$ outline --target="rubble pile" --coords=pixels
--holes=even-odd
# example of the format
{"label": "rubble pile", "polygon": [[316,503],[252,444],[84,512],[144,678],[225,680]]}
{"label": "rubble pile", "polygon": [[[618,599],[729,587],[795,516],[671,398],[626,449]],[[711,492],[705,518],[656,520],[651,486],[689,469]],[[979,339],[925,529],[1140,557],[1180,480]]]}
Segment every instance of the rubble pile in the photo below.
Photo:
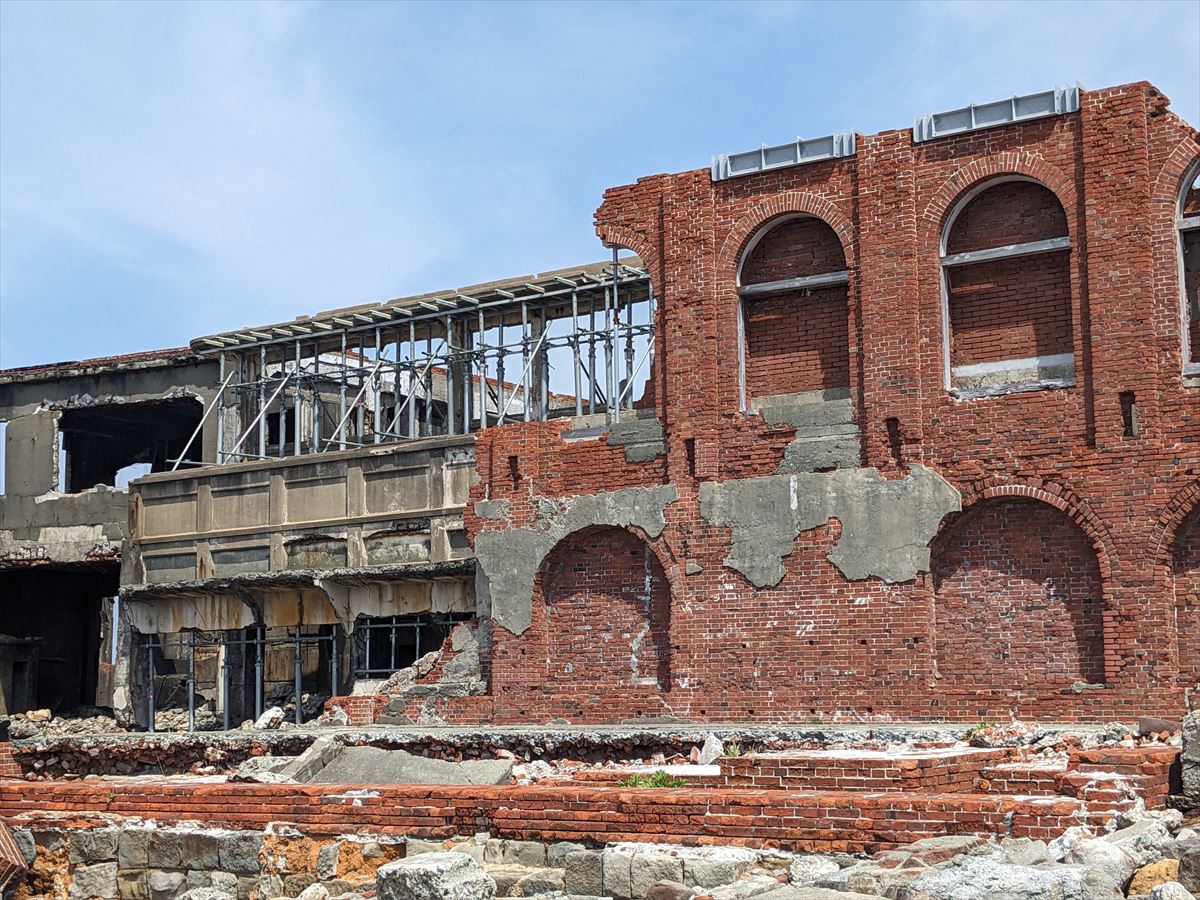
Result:
{"label": "rubble pile", "polygon": [[436,840],[364,834],[335,838],[306,836],[290,826],[273,826],[262,832],[180,826],[166,829],[147,822],[78,830],[13,828],[13,837],[28,869],[13,895],[21,900],[45,894],[101,898],[149,897],[155,900],[246,900],[251,897],[305,900],[415,900],[491,900],[499,896],[547,900],[750,900],[851,900],[884,897],[912,900],[1043,900],[1193,900],[1200,887],[1200,834],[1177,812],[1125,813],[1104,829],[1074,828],[1052,841],[958,835],[929,838],[864,857],[737,847],[620,842],[597,847],[578,842],[501,839],[485,833]]}

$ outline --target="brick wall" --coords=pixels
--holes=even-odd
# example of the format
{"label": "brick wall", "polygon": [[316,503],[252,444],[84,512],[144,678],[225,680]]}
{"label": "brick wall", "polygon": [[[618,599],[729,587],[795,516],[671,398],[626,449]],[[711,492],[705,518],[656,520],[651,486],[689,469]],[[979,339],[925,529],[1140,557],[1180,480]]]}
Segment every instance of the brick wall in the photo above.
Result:
{"label": "brick wall", "polygon": [[1180,679],[1185,688],[1200,688],[1200,512],[1192,514],[1181,530],[1174,549],[1172,570],[1177,618],[1177,629],[1179,653]]}
{"label": "brick wall", "polygon": [[550,841],[568,840],[601,843],[626,840],[689,844],[741,844],[801,851],[870,852],[949,832],[1051,839],[1088,816],[1086,804],[1074,798],[1013,798],[977,794],[812,792],[691,788],[656,790],[577,786],[521,787],[371,786],[369,793],[347,786],[224,784],[92,784],[76,782],[43,785],[35,796],[24,786],[0,785],[0,815],[7,823],[28,827],[49,824],[65,814],[78,827],[102,823],[101,816],[138,816],[166,823],[190,821],[218,827],[262,828],[271,822],[290,823],[309,836],[363,832],[429,838],[488,832],[495,838]]}
{"label": "brick wall", "polygon": [[[1070,262],[1067,250],[1053,253],[952,267],[948,274],[952,366],[1073,352]],[[947,253],[955,254],[1068,236],[1068,226],[1062,205],[1051,191],[1039,184],[1024,181],[1004,182],[984,190],[970,200],[954,221],[947,237]]]}
{"label": "brick wall", "polygon": [[955,254],[1067,236],[1068,228],[1065,212],[1058,198],[1046,186],[1026,181],[1000,182],[983,190],[970,200],[955,219],[947,237],[947,254]]}
{"label": "brick wall", "polygon": [[543,721],[562,715],[577,723],[610,721],[614,702],[622,709],[661,710],[661,694],[670,687],[670,597],[662,567],[643,541],[621,528],[592,528],[572,535],[559,545],[544,564],[534,589],[532,622],[529,630],[517,642],[500,633],[493,646],[493,668],[508,673],[508,689],[496,696],[496,703],[516,721]]}
{"label": "brick wall", "polygon": [[846,288],[833,288],[806,294],[794,293],[743,301],[746,342],[746,389],[748,398],[849,386],[849,353],[847,295]]}
{"label": "brick wall", "polygon": [[1065,251],[954,267],[947,273],[951,330],[951,362],[954,366],[1073,352],[1069,254]]}
{"label": "brick wall", "polygon": [[[1078,720],[1155,714],[1176,717],[1187,708],[1180,676],[1171,552],[1177,528],[1200,497],[1200,392],[1180,379],[1179,248],[1176,224],[1181,189],[1200,152],[1195,129],[1175,116],[1152,85],[1136,84],[1083,93],[1082,111],[915,144],[907,129],[859,136],[857,155],[713,183],[707,170],[656,176],[608,191],[595,219],[600,237],[639,252],[653,276],[659,306],[654,392],[669,451],[648,463],[632,463],[602,442],[563,443],[561,422],[488,428],[478,436],[479,476],[471,497],[509,500],[513,525],[536,524],[538,500],[671,482],[678,491],[662,534],[649,541],[670,585],[671,690],[631,691],[621,674],[574,687],[558,699],[528,694],[530,665],[544,666],[546,633],[536,626],[518,637],[496,626],[491,689],[498,721],[582,715],[581,721],[617,721],[635,715],[669,714],[692,719],[839,720],[910,717],[975,721],[1015,716]],[[793,433],[738,412],[738,265],[756,234],[787,214],[819,218],[836,234],[846,259],[846,368],[865,465],[899,478],[916,462],[932,468],[959,490],[967,507],[1004,497],[1022,497],[1037,508],[1010,528],[996,514],[977,520],[975,543],[951,547],[935,539],[932,564],[955,600],[925,575],[907,582],[849,581],[828,561],[841,527],[835,520],[799,535],[778,586],[758,590],[726,565],[731,533],[705,524],[698,503],[699,483],[774,474]],[[1039,311],[1003,296],[957,330],[982,337],[968,353],[1009,359],[1068,348],[1076,360],[1077,386],[964,401],[947,394],[944,382],[941,241],[947,218],[961,198],[981,184],[1015,175],[1040,182],[1045,190],[1007,184],[979,195],[989,203],[963,213],[961,246],[1008,239],[1001,223],[1021,240],[1068,234],[1072,250],[1030,258],[1040,267],[1009,272],[1042,301]],[[993,635],[1012,618],[1007,658],[962,621]],[[1121,395],[1135,395],[1140,433],[1126,434]],[[507,524],[477,519],[467,510],[468,534]],[[970,565],[965,576],[938,555],[952,550]],[[981,674],[998,680],[994,691],[976,686]],[[1031,286],[1035,272],[1052,272],[1047,285]],[[961,616],[942,615],[952,601]],[[1078,690],[1076,680],[1104,687]]]}
{"label": "brick wall", "polygon": [[748,285],[842,271],[846,268],[845,256],[841,242],[828,224],[819,219],[810,217],[790,220],[776,225],[769,223],[765,227],[769,229],[755,245],[743,264],[740,284]]}
{"label": "brick wall", "polygon": [[0,743],[0,778],[21,778],[23,775],[23,771],[13,752],[13,746],[11,742],[5,741]]}
{"label": "brick wall", "polygon": [[885,752],[827,751],[783,751],[720,759],[721,785],[729,787],[784,788],[795,790],[903,790],[941,792],[971,792],[982,768],[1010,758],[1015,751],[1008,749],[982,750],[955,748],[947,750],[922,753],[890,754]]}
{"label": "brick wall", "polygon": [[1032,500],[1000,499],[983,502],[954,525],[952,536],[941,544],[934,573],[935,611],[938,626],[937,669],[943,689],[1000,692],[1070,685],[1074,681],[1096,684],[1104,682],[1102,587],[1095,553],[1083,532],[1061,512]]}

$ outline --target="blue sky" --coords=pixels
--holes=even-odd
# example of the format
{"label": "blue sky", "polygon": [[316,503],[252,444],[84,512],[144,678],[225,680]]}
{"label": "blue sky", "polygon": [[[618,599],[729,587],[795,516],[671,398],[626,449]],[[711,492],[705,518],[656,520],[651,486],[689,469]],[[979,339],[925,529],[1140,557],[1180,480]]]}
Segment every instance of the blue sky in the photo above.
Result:
{"label": "blue sky", "polygon": [[1200,2],[1049,3],[441,3],[32,3],[0,2],[0,367],[182,345],[195,336],[331,308],[590,261],[604,257],[590,220],[604,189],[649,174],[707,166],[710,155],[847,129],[869,132],[909,126],[916,115],[1077,82],[1095,88],[1144,78],[1158,84],[1182,116],[1200,125]]}

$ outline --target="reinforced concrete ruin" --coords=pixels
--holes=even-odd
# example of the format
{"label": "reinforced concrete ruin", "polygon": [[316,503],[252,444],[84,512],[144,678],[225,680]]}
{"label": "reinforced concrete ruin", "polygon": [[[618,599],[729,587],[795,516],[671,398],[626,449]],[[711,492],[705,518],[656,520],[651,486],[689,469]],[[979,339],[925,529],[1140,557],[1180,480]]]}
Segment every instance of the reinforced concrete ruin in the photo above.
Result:
{"label": "reinforced concrete ruin", "polygon": [[595,216],[603,262],[201,336],[183,348],[0,372],[0,889],[19,900],[251,900],[564,898],[762,900],[1189,897],[1200,881],[1200,491],[1200,136],[1149,83],[1056,91],[919,117],[911,130],[836,135],[713,158],[711,166],[608,190]]}
{"label": "reinforced concrete ruin", "polygon": [[0,709],[111,707],[126,727],[155,728],[155,709],[189,709],[188,728],[232,728],[284,700],[300,722],[330,697],[354,723],[614,723],[636,718],[777,723],[1032,718],[1082,722],[1142,714],[1178,719],[1200,695],[1200,141],[1149,83],[1060,91],[923,117],[910,129],[818,139],[715,158],[712,166],[608,190],[594,220],[611,258],[600,263],[305,316],[198,338],[187,348],[0,372],[5,474],[0,507]]}

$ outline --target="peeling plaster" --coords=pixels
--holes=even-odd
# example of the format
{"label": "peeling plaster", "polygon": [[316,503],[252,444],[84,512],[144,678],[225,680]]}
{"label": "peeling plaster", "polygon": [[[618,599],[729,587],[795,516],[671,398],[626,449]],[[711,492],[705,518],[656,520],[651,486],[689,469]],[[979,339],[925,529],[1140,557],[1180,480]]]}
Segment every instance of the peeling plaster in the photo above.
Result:
{"label": "peeling plaster", "polygon": [[887,480],[874,468],[841,470],[829,473],[778,475],[723,482],[707,482],[700,485],[701,514],[710,524],[732,528],[732,549],[723,563],[742,574],[756,587],[775,587],[785,575],[783,559],[792,553],[799,533],[816,527],[835,517],[843,525],[838,544],[827,558],[850,580],[861,580],[874,576],[888,582],[907,582],[929,568],[929,544],[944,516],[961,508],[961,496],[951,484],[931,469],[915,464],[906,479]]}
{"label": "peeling plaster", "polygon": [[[657,537],[665,528],[664,508],[679,498],[674,484],[647,488],[631,488],[583,496],[537,499],[537,514],[534,525],[483,531],[474,538],[477,566],[476,590],[481,609],[490,608],[493,620],[515,635],[521,635],[531,625],[533,585],[544,559],[558,542],[572,533],[591,526],[638,527],[651,538]],[[498,503],[492,500],[475,504],[476,516],[504,519],[509,511],[493,505],[480,510],[480,503]]]}

